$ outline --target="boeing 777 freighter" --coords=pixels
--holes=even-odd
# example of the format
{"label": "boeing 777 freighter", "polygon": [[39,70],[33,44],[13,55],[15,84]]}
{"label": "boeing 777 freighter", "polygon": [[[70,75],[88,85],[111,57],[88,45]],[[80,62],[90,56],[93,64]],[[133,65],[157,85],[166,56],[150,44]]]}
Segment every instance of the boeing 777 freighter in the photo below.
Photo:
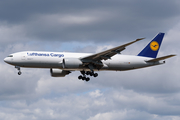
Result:
{"label": "boeing 777 freighter", "polygon": [[11,54],[3,60],[5,61],[5,62],[14,66],[19,70],[18,75],[21,75],[20,67],[37,68],[49,68],[52,77],[63,77],[69,74],[73,71],[80,71],[82,75],[81,75],[77,78],[88,81],[91,79],[87,75],[97,77],[98,75],[95,71],[109,70],[114,71],[122,71],[136,69],[153,66],[158,65],[165,63],[166,62],[162,60],[172,57],[176,55],[169,55],[162,57],[156,58],[157,55],[162,41],[164,36],[164,33],[160,33],[140,52],[137,56],[127,55],[123,55],[119,53],[122,51],[128,46],[134,43],[143,39],[145,38],[136,39],[136,40],[120,46],[98,53],[93,54],[87,53],[81,53],[59,52],[51,52],[33,51],[29,51],[19,52]]}

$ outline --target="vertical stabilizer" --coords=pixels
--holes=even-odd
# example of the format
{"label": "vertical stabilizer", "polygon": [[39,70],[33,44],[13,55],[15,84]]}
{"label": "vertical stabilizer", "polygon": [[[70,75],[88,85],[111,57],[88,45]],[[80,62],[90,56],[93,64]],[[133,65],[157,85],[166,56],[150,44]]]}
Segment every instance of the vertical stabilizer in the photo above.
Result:
{"label": "vertical stabilizer", "polygon": [[165,33],[159,33],[145,48],[137,55],[140,56],[147,57],[156,58],[157,55],[161,45],[163,38]]}

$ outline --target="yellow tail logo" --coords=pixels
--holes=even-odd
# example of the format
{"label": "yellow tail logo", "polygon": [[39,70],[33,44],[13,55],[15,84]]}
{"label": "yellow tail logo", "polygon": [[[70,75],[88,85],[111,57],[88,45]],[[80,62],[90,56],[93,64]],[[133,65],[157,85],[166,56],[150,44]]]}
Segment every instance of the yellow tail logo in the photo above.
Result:
{"label": "yellow tail logo", "polygon": [[154,41],[153,40],[150,44],[150,46],[151,50],[156,51],[159,49],[159,45],[158,42]]}

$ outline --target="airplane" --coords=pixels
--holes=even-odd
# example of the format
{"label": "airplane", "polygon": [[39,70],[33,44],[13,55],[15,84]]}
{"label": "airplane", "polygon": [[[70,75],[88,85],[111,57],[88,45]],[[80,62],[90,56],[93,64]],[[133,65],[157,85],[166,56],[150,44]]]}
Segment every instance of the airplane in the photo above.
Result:
{"label": "airplane", "polygon": [[161,45],[161,43],[165,34],[166,33],[158,33],[156,37],[136,56],[134,55],[123,55],[122,56],[121,51],[125,50],[127,46],[144,39],[144,38],[137,39],[133,41],[113,48],[97,53],[83,53],[61,52],[55,52],[33,51],[27,51],[19,52],[11,54],[4,59],[5,62],[11,65],[15,66],[15,67],[18,71],[18,76],[22,73],[20,69],[21,67],[34,68],[48,68],[50,69],[50,73],[52,77],[64,77],[69,74],[73,71],[80,71],[81,75],[78,76],[78,79],[88,81],[91,79],[88,76],[98,77],[98,73],[95,73],[95,71],[123,71],[136,69],[148,67],[158,65],[164,64],[165,62],[164,60],[171,57],[175,56],[177,56],[173,54],[160,57],[156,58]]}

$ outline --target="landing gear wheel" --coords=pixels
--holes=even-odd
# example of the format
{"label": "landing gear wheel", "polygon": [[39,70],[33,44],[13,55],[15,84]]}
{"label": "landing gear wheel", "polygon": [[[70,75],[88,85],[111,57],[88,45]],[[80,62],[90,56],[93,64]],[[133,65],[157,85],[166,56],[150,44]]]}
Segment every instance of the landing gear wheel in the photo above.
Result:
{"label": "landing gear wheel", "polygon": [[89,75],[92,76],[93,74],[91,71]]}
{"label": "landing gear wheel", "polygon": [[23,74],[19,71],[18,74],[19,75]]}
{"label": "landing gear wheel", "polygon": [[82,77],[82,80],[85,80],[86,78],[87,77]]}
{"label": "landing gear wheel", "polygon": [[90,79],[88,76],[86,79],[87,83]]}
{"label": "landing gear wheel", "polygon": [[81,74],[78,78],[79,80],[83,78],[82,77]]}
{"label": "landing gear wheel", "polygon": [[80,71],[82,75],[81,74],[78,78],[80,81],[80,79],[84,81],[84,80],[88,82],[90,79],[91,78],[87,77],[87,75],[94,76],[92,77],[97,77],[98,75],[98,73],[94,73],[93,69],[92,71],[86,71],[82,70],[84,71]]}
{"label": "landing gear wheel", "polygon": [[97,77],[99,75],[96,73],[95,72],[94,77]]}
{"label": "landing gear wheel", "polygon": [[88,71],[87,70],[86,75],[89,75],[91,73]]}

